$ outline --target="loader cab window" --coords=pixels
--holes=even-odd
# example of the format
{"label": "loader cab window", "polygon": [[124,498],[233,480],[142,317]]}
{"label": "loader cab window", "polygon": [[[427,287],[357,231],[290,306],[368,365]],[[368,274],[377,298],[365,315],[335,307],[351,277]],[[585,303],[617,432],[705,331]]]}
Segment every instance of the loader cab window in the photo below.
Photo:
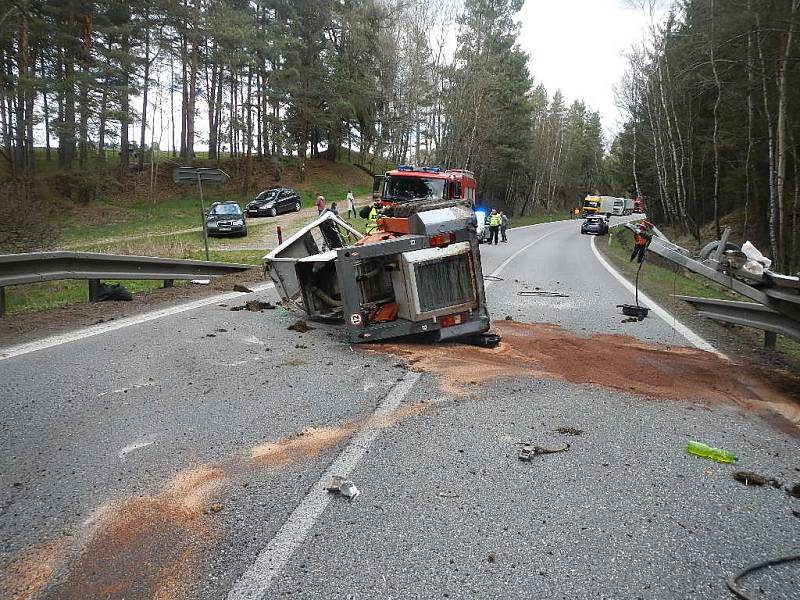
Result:
{"label": "loader cab window", "polygon": [[439,199],[444,198],[445,183],[445,179],[440,179],[417,177],[397,177],[390,176],[386,178],[384,188],[384,199],[394,202],[399,202],[408,201],[416,199]]}

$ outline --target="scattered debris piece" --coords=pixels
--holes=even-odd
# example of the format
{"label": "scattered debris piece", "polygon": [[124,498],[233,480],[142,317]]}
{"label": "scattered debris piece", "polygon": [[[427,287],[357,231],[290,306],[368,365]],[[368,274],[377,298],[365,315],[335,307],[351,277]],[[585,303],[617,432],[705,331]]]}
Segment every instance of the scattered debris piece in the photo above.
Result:
{"label": "scattered debris piece", "polygon": [[635,317],[629,317],[627,318],[626,318],[621,321],[623,323],[638,322],[641,320]]}
{"label": "scattered debris piece", "polygon": [[496,553],[492,552],[490,552],[487,557],[487,561],[490,563],[494,563],[496,560]]}
{"label": "scattered debris piece", "polygon": [[326,486],[326,491],[333,493],[340,493],[341,489],[341,485],[345,482],[345,478],[337,475],[332,477],[331,483]]}
{"label": "scattered debris piece", "polygon": [[206,337],[210,337],[211,338],[216,337],[216,334],[212,333],[208,333],[210,334],[206,334]]}
{"label": "scattered debris piece", "polygon": [[459,494],[455,492],[449,491],[441,491],[437,493],[437,496],[441,498],[458,498]]}
{"label": "scattered debris piece", "polygon": [[583,430],[572,427],[560,427],[555,430],[558,433],[568,435],[578,436],[583,434]]}
{"label": "scattered debris piece", "polygon": [[132,301],[133,297],[130,291],[121,284],[110,284],[100,283],[96,296],[97,301]]}
{"label": "scattered debris piece", "polygon": [[224,333],[228,331],[227,329],[223,328],[220,328],[216,329],[216,332],[220,333]]}
{"label": "scattered debris piece", "polygon": [[561,293],[562,292],[543,290],[539,290],[537,287],[537,290],[524,290],[516,292],[520,296],[530,296],[553,297],[569,297],[569,295]]}
{"label": "scattered debris piece", "polygon": [[209,285],[210,283],[210,279],[195,279],[190,281],[191,284],[200,285]]}
{"label": "scattered debris piece", "polygon": [[277,307],[269,302],[264,302],[256,300],[252,300],[247,302],[243,305],[235,306],[228,309],[231,311],[238,311],[245,310],[253,312],[259,312],[263,310],[271,310]]}
{"label": "scattered debris piece", "polygon": [[224,506],[220,503],[212,503],[208,508],[208,512],[213,513],[217,513],[223,510]]}
{"label": "scattered debris piece", "polygon": [[298,349],[305,349],[309,348],[305,345],[301,344],[296,344],[295,348]]}
{"label": "scattered debris piece", "polygon": [[302,320],[298,320],[287,328],[288,330],[296,331],[300,333],[305,333],[309,331],[315,329],[308,325],[306,321]]}
{"label": "scattered debris piece", "polygon": [[253,293],[253,290],[241,284],[236,283],[233,287],[233,291],[245,293]]}
{"label": "scattered debris piece", "polygon": [[508,314],[505,318],[506,321],[512,321],[513,319],[513,317],[509,315]]}
{"label": "scattered debris piece", "polygon": [[690,441],[687,445],[686,450],[688,453],[693,455],[724,463],[731,463],[735,462],[739,459],[734,453],[720,449],[711,447],[703,443],[694,441]]}
{"label": "scattered debris piece", "polygon": [[639,305],[622,304],[617,306],[618,308],[622,308],[622,312],[625,316],[634,318],[639,321],[641,321],[647,317],[650,309]]}
{"label": "scattered debris piece", "polygon": [[484,281],[495,281],[497,282],[504,281],[504,279],[498,276],[488,274],[483,276]]}
{"label": "scattered debris piece", "polygon": [[353,481],[340,476],[333,476],[330,484],[325,488],[329,493],[333,493],[341,495],[348,498],[351,503],[360,493]]}
{"label": "scattered debris piece", "polygon": [[800,483],[794,485],[791,489],[789,489],[787,493],[791,496],[796,498],[800,498]]}
{"label": "scattered debris piece", "polygon": [[759,474],[747,471],[738,471],[732,474],[734,479],[746,485],[761,486],[768,484],[776,488],[780,488],[781,484],[777,480],[760,475]]}
{"label": "scattered debris piece", "polygon": [[566,443],[559,447],[552,448],[542,447],[525,443],[523,443],[518,456],[519,460],[525,462],[530,462],[536,455],[557,453],[566,451],[570,448],[570,444]]}

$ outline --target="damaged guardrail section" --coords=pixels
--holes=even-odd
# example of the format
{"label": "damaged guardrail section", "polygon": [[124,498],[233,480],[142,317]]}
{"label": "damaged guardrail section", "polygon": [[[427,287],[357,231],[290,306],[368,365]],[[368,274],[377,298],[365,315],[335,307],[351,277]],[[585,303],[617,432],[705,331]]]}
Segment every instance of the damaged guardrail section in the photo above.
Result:
{"label": "damaged guardrail section", "polygon": [[725,228],[721,240],[709,243],[702,249],[697,257],[692,257],[689,251],[658,236],[653,237],[649,250],[670,261],[707,278],[755,302],[745,302],[682,296],[678,297],[694,306],[700,315],[720,321],[759,329],[765,331],[765,346],[774,348],[778,334],[800,341],[800,277],[778,273],[770,270],[771,262],[747,242],[741,247],[729,242],[730,228]]}
{"label": "damaged guardrail section", "polygon": [[89,301],[96,301],[101,279],[155,280],[163,280],[165,287],[169,287],[175,279],[189,280],[199,278],[216,277],[251,269],[253,265],[179,259],[62,251],[0,255],[0,317],[5,315],[5,286],[66,279],[86,279],[89,284]]}

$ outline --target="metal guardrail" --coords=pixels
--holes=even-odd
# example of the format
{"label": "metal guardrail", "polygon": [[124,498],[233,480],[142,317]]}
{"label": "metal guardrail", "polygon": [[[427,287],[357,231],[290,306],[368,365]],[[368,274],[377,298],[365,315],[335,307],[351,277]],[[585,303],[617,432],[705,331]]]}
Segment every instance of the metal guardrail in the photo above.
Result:
{"label": "metal guardrail", "polygon": [[186,280],[215,277],[251,269],[253,265],[192,260],[64,251],[0,255],[0,317],[5,315],[5,286],[66,279],[88,279],[89,300],[96,302],[101,280],[164,280],[164,287],[170,287],[175,279]]}
{"label": "metal guardrail", "polygon": [[730,231],[727,227],[715,250],[705,259],[695,259],[683,248],[658,237],[653,238],[649,250],[672,262],[709,279],[755,302],[744,302],[683,296],[678,297],[694,306],[700,315],[715,320],[759,329],[765,331],[765,347],[774,348],[778,334],[800,341],[800,279],[768,271],[757,280],[747,280],[724,263],[723,259]]}

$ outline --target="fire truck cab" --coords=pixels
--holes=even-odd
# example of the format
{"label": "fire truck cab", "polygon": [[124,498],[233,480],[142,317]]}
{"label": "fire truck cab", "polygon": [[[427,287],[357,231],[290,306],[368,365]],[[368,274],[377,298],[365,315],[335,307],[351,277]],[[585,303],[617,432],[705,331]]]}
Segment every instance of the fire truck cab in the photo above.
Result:
{"label": "fire truck cab", "polygon": [[462,200],[470,206],[474,206],[477,192],[475,176],[471,171],[460,169],[450,169],[442,171],[439,167],[401,165],[394,169],[386,172],[383,178],[383,190],[381,196],[382,203],[388,205],[407,202],[414,200]]}

